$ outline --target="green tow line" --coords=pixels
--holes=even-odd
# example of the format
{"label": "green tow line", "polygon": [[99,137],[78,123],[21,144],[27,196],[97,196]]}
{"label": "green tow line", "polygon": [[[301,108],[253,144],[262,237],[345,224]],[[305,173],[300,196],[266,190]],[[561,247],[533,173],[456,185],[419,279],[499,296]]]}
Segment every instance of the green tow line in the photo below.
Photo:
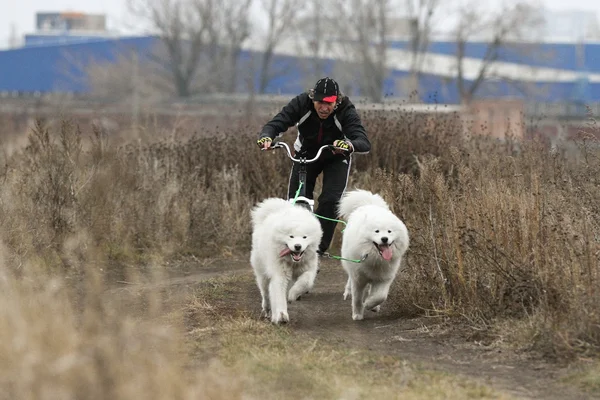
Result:
{"label": "green tow line", "polygon": [[[340,256],[335,256],[326,252],[322,254],[329,258],[357,263],[363,262],[367,258],[367,254],[361,259],[356,260],[352,259],[347,259]],[[313,213],[316,217],[322,219],[334,222],[343,223],[341,224],[347,225],[345,221],[330,218],[326,217]],[[295,204],[299,196],[302,187],[304,183],[300,182],[294,198],[291,204]]]}

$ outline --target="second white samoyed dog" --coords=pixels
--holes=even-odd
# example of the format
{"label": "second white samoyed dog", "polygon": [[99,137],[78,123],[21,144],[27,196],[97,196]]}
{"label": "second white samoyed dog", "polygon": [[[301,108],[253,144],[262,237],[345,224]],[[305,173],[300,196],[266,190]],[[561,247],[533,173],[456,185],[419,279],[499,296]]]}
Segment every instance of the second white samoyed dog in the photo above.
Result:
{"label": "second white samoyed dog", "polygon": [[265,316],[271,315],[271,322],[276,324],[288,322],[289,318],[287,304],[298,299],[301,295],[312,289],[318,269],[318,262],[317,249],[322,236],[321,225],[315,216],[309,211],[280,198],[269,198],[258,204],[251,212],[253,229],[252,240],[251,263],[262,298],[262,311]]}
{"label": "second white samoyed dog", "polygon": [[389,289],[398,272],[403,257],[409,246],[409,236],[405,224],[395,215],[391,212],[388,205],[382,197],[364,189],[346,192],[340,201],[338,209],[339,215],[347,221],[347,225],[343,233],[341,255],[344,259],[357,260],[364,260],[358,263],[342,259],[342,265],[348,275],[348,279],[344,293],[344,300],[351,294],[352,300],[352,319],[361,321],[364,317],[364,310],[379,311],[380,306],[387,298]]}

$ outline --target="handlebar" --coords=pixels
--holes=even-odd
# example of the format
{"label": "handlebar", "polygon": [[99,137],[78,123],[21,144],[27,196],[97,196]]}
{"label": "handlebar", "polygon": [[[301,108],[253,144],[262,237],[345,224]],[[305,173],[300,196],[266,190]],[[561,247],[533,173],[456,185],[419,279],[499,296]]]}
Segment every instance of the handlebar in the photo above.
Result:
{"label": "handlebar", "polygon": [[312,163],[318,160],[321,154],[324,149],[329,149],[331,150],[336,149],[346,151],[348,150],[338,148],[332,145],[324,145],[320,147],[316,154],[314,158],[310,159],[304,158],[294,158],[291,153],[289,146],[284,142],[276,142],[271,145],[267,150],[279,148],[284,148],[286,151],[289,158],[293,161],[299,163],[306,163],[304,164]]}

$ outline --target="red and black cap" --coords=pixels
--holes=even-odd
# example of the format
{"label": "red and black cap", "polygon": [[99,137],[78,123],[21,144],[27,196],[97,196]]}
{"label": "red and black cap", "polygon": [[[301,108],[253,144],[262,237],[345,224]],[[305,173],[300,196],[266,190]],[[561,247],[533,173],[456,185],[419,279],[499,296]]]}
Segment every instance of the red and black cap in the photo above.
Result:
{"label": "red and black cap", "polygon": [[336,102],[339,95],[339,87],[337,82],[329,77],[325,77],[317,81],[314,87],[314,95],[313,100],[334,103]]}

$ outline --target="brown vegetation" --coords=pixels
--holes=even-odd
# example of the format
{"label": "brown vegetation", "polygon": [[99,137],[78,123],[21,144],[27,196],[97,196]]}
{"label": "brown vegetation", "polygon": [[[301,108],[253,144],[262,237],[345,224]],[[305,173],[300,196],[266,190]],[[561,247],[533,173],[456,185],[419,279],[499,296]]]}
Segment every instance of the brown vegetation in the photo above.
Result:
{"label": "brown vegetation", "polygon": [[[244,128],[211,137],[204,135],[133,140],[126,144],[95,129],[93,136],[82,135],[79,127],[65,119],[59,129],[48,129],[41,121],[30,133],[27,146],[4,157],[0,172],[0,238],[3,244],[4,263],[1,270],[3,385],[9,398],[80,398],[92,390],[112,398],[129,398],[132,390],[149,394],[143,398],[184,398],[197,389],[181,390],[183,365],[170,370],[168,379],[160,365],[178,365],[181,349],[166,338],[175,334],[149,322],[133,322],[140,316],[119,314],[99,300],[102,283],[126,278],[134,268],[143,273],[160,260],[245,254],[250,246],[249,210],[260,198],[284,195],[290,161],[277,151],[262,153],[254,146],[255,135]],[[600,259],[600,161],[593,123],[582,137],[577,154],[551,150],[537,142],[492,141],[463,135],[458,116],[449,115],[433,123],[417,113],[382,114],[367,110],[363,115],[374,149],[368,156],[356,156],[351,185],[381,193],[407,225],[412,241],[402,275],[402,290],[397,286],[390,299],[402,314],[433,313],[468,322],[490,340],[503,340],[561,357],[595,353],[600,345],[600,295],[598,291]],[[66,370],[74,372],[55,393],[31,393],[28,379],[49,380]],[[142,378],[127,368],[139,362],[148,366]],[[240,393],[236,385],[227,388],[230,399]],[[149,312],[150,321],[157,321],[159,313]],[[106,362],[122,365],[106,371]],[[332,252],[340,248],[338,234]]]}

